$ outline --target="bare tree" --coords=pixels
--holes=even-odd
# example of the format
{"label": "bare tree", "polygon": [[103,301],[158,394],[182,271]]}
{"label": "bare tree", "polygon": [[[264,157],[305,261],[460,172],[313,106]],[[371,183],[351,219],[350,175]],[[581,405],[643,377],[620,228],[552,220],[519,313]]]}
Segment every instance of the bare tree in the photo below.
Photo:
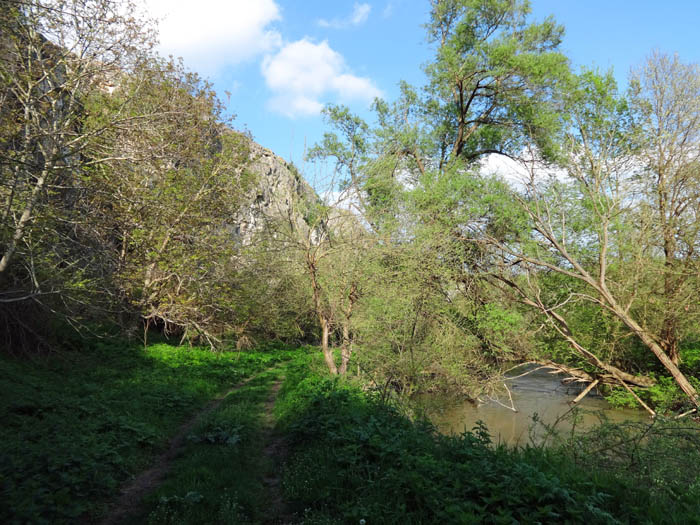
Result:
{"label": "bare tree", "polygon": [[652,292],[659,300],[659,343],[675,364],[680,362],[679,343],[685,328],[700,316],[697,298],[700,289],[698,281],[700,270],[700,159],[700,66],[682,63],[677,56],[670,56],[655,52],[633,73],[631,95],[640,144],[639,154],[644,168],[639,177],[643,199],[640,205],[639,216],[649,227],[650,252],[662,262],[660,287]]}

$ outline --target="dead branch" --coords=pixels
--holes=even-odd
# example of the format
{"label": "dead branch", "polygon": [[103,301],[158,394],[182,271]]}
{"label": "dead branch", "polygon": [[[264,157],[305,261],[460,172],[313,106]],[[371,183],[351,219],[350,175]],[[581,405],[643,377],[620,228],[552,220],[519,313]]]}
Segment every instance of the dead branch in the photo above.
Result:
{"label": "dead branch", "polygon": [[599,379],[596,379],[587,386],[571,403],[573,404],[577,404],[594,388],[599,384]]}

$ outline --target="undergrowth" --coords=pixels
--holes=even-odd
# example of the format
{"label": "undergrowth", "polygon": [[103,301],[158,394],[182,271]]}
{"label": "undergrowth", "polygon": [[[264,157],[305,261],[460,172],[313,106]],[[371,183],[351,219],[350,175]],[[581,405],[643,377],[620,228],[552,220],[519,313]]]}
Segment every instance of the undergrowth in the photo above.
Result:
{"label": "undergrowth", "polygon": [[[180,424],[213,397],[247,377],[294,355],[294,351],[269,348],[265,351],[212,353],[207,349],[177,347],[159,343],[148,347],[119,342],[99,342],[82,352],[70,352],[39,360],[16,359],[0,356],[0,489],[0,523],[71,523],[96,519],[126,480],[150,465],[155,455],[162,451]],[[214,426],[202,439],[222,439],[222,432],[232,432],[228,439],[234,439],[233,429]]]}
{"label": "undergrowth", "polygon": [[601,422],[587,430],[579,429],[575,432],[559,433],[552,428],[550,449],[528,451],[530,460],[541,462],[543,457],[556,466],[564,479],[577,480],[583,471],[587,480],[613,496],[611,501],[617,508],[617,515],[627,523],[700,523],[700,479],[694,466],[700,463],[700,425],[691,419],[679,420],[660,416],[650,422],[632,421],[612,423],[600,413]]}
{"label": "undergrowth", "polygon": [[632,471],[606,468],[593,462],[593,458],[604,459],[592,444],[605,442],[593,438],[574,460],[567,446],[577,446],[573,442],[559,447],[512,449],[493,445],[483,425],[459,436],[442,436],[426,421],[411,421],[396,409],[351,384],[307,374],[302,368],[295,373],[289,373],[278,404],[279,425],[287,432],[291,455],[284,473],[284,491],[290,503],[305,523],[586,523],[696,523],[700,508],[695,487],[689,498],[675,492],[655,491]]}

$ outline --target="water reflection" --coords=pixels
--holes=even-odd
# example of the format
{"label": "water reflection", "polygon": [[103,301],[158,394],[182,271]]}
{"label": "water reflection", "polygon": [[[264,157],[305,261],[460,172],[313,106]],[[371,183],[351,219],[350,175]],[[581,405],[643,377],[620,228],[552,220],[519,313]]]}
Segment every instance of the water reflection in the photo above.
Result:
{"label": "water reflection", "polygon": [[[473,428],[480,419],[485,423],[494,441],[514,445],[524,445],[533,442],[539,444],[546,433],[543,425],[533,425],[534,414],[546,425],[551,425],[571,409],[570,403],[580,391],[580,387],[562,384],[560,375],[550,374],[547,369],[532,370],[529,374],[508,381],[515,407],[519,411],[515,412],[493,401],[477,405],[471,402],[449,396],[431,395],[420,396],[417,401],[442,433],[460,433]],[[578,405],[582,409],[575,428],[582,429],[594,425],[600,421],[601,415],[614,422],[647,420],[646,411],[631,409],[614,409],[600,396],[591,391]],[[572,427],[572,418],[567,418],[556,426],[561,432],[569,432]],[[506,391],[499,398],[505,405],[511,405]],[[522,374],[529,368],[519,368],[512,375]],[[537,367],[526,365],[533,369]]]}

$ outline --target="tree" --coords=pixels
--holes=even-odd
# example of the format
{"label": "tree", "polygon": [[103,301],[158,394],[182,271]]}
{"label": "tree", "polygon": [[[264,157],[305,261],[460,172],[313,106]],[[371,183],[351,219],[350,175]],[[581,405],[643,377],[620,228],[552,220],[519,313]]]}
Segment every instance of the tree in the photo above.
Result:
{"label": "tree", "polygon": [[[267,217],[267,239],[274,253],[283,254],[278,263],[295,269],[298,274],[304,277],[311,300],[311,305],[320,329],[321,350],[330,373],[334,375],[346,374],[352,351],[351,324],[355,307],[361,292],[359,265],[369,241],[356,215],[343,205],[347,193],[333,199],[333,192],[328,192],[325,200],[310,195],[292,196],[294,200],[285,217]],[[332,338],[337,329],[341,330],[341,357],[340,366],[336,362],[331,344]]]}
{"label": "tree", "polygon": [[149,115],[138,128],[124,130],[113,140],[101,145],[101,153],[111,152],[114,162],[95,170],[90,180],[94,215],[101,214],[102,228],[119,232],[115,248],[119,253],[117,279],[125,296],[148,326],[152,323],[187,336],[192,331],[212,344],[218,339],[214,334],[232,328],[236,321],[229,301],[236,274],[235,261],[237,252],[229,222],[236,214],[243,197],[256,178],[247,170],[250,159],[249,138],[228,128],[222,116],[223,107],[208,84],[173,60],[152,59],[144,63],[102,101],[102,107],[110,109],[139,94],[129,109],[134,117]]}
{"label": "tree", "polygon": [[549,102],[560,81],[565,80],[569,61],[557,50],[564,30],[550,18],[540,23],[529,23],[530,6],[528,1],[510,0],[432,0],[431,21],[427,24],[428,38],[438,46],[435,60],[426,67],[428,82],[423,106],[426,120],[430,125],[431,140],[427,148],[412,150],[415,156],[425,155],[439,169],[459,159],[466,163],[475,162],[488,153],[510,154],[521,151],[526,136],[525,129],[534,132],[529,135],[536,139],[543,153],[549,153],[552,147],[550,140],[552,128],[556,123],[556,109]]}
{"label": "tree", "polygon": [[[688,300],[697,291],[697,207],[694,69],[678,70],[669,87],[649,73],[636,82],[631,104],[618,94],[611,77],[590,72],[572,78],[565,58],[556,50],[563,30],[550,19],[540,24],[528,23],[529,5],[526,1],[433,1],[428,33],[437,46],[436,59],[425,68],[429,81],[422,97],[406,85],[395,104],[376,103],[381,129],[374,133],[374,162],[363,163],[363,189],[370,205],[401,197],[407,181],[418,201],[383,207],[393,215],[388,222],[409,243],[421,228],[432,228],[432,237],[445,240],[436,244],[436,257],[453,268],[452,283],[481,274],[516,292],[522,302],[542,312],[573,349],[611,383],[649,386],[653,380],[631,374],[582,344],[564,315],[582,301],[589,301],[622,326],[654,356],[693,403],[698,404],[696,389],[677,367],[678,319],[693,309]],[[479,159],[495,153],[524,161],[531,176],[519,193],[504,183],[479,176]],[[543,288],[552,272],[561,276],[566,289]],[[662,288],[658,293],[654,270],[662,253]],[[672,69],[658,61],[652,69],[672,76]],[[649,306],[662,317],[662,330],[649,313]],[[466,257],[453,255],[460,240]]]}
{"label": "tree", "polygon": [[[563,30],[550,19],[538,24],[528,22],[529,3],[519,1],[445,0],[432,2],[431,19],[427,26],[429,39],[436,44],[436,59],[426,67],[429,82],[421,93],[403,82],[399,99],[391,104],[378,99],[374,105],[379,126],[373,130],[342,108],[329,107],[326,112],[339,134],[327,133],[321,146],[312,150],[314,156],[334,159],[336,170],[352,185],[358,208],[379,249],[381,264],[372,263],[372,267],[383,276],[378,283],[366,276],[358,332],[365,350],[383,348],[377,355],[407,356],[421,355],[420,361],[403,378],[412,382],[426,362],[439,363],[434,346],[461,348],[462,362],[442,368],[483,370],[473,349],[491,345],[485,331],[480,332],[472,298],[457,294],[460,283],[474,283],[468,274],[479,251],[463,241],[460,220],[478,220],[480,210],[460,208],[469,196],[470,177],[465,176],[483,156],[492,153],[516,155],[534,130],[543,150],[550,147],[552,133],[557,124],[554,97],[557,85],[565,79],[568,69],[566,58],[556,50]],[[489,301],[485,300],[478,306],[486,308]],[[452,337],[441,337],[451,330]]]}
{"label": "tree", "polygon": [[[2,82],[2,211],[0,227],[0,298],[3,303],[39,304],[77,325],[87,316],[117,318],[121,315],[132,325],[134,311],[147,328],[152,323],[187,336],[194,333],[214,344],[216,335],[238,326],[233,302],[240,278],[230,221],[254,178],[246,169],[249,159],[249,138],[228,128],[221,104],[211,87],[177,61],[160,59],[151,52],[155,32],[150,22],[137,19],[135,6],[127,0],[34,1],[13,3],[0,15],[3,29],[0,51],[0,71]],[[17,304],[6,315],[31,330]]]}
{"label": "tree", "polygon": [[[649,230],[649,251],[655,260],[657,252],[661,254],[662,268],[657,269],[661,277],[661,286],[652,290],[652,296],[659,304],[655,310],[661,325],[655,328],[661,346],[676,365],[680,362],[679,343],[683,334],[700,316],[697,298],[700,287],[698,277],[700,270],[700,174],[700,67],[696,64],[683,64],[676,55],[672,57],[657,52],[651,55],[644,64],[634,72],[631,81],[631,102],[640,145],[639,156],[643,169],[639,174],[639,181],[641,202],[637,220]],[[651,259],[648,264],[655,266]]]}
{"label": "tree", "polygon": [[95,129],[85,130],[81,124],[84,114],[85,97],[94,90],[105,89],[119,72],[128,72],[151,46],[151,34],[133,19],[134,6],[130,3],[99,0],[11,2],[0,18],[3,30],[0,66],[3,106],[3,204],[2,217],[3,252],[0,261],[0,274],[5,275],[35,219],[47,208],[47,196],[72,182],[71,174],[87,164],[94,165],[108,159],[86,158],[82,153],[95,137],[108,135],[131,120],[121,112],[114,112]]}
{"label": "tree", "polygon": [[0,296],[5,333],[16,341],[6,341],[8,347],[17,342],[22,346],[22,334],[39,335],[46,323],[33,320],[41,310],[60,313],[75,325],[82,314],[100,307],[109,307],[108,290],[113,260],[102,244],[106,239],[102,232],[97,232],[88,221],[90,210],[84,207],[86,194],[85,181],[94,167],[114,160],[110,157],[86,153],[96,143],[109,140],[121,129],[138,125],[140,120],[129,113],[130,98],[86,126],[85,119],[94,93],[109,91],[121,73],[128,74],[150,51],[153,40],[152,26],[135,18],[135,5],[127,1],[88,0],[66,1],[32,1],[5,2],[0,16],[0,165],[2,210],[0,214]]}
{"label": "tree", "polygon": [[[331,374],[346,375],[352,352],[352,323],[358,301],[362,293],[364,276],[362,271],[364,256],[373,242],[361,218],[365,207],[364,197],[360,190],[362,169],[367,159],[369,132],[367,124],[343,106],[328,105],[324,110],[325,119],[342,134],[339,138],[335,133],[326,133],[321,144],[311,147],[307,157],[311,161],[333,157],[335,164],[330,180],[325,181],[325,197],[319,200],[306,199],[298,203],[304,224],[288,216],[282,237],[303,260],[303,267],[310,284],[314,308],[321,330],[321,346],[325,361]],[[336,364],[330,344],[331,337],[336,330],[340,330],[341,350],[340,366]]]}
{"label": "tree", "polygon": [[[536,158],[530,165],[530,176],[522,194],[512,192],[513,204],[520,212],[508,214],[507,200],[502,205],[500,223],[513,225],[506,232],[477,230],[495,251],[500,261],[500,271],[492,273],[496,278],[518,293],[524,303],[540,310],[578,353],[613,380],[628,388],[627,383],[649,387],[651,380],[637,377],[601,360],[596,351],[581,346],[563,313],[567,305],[576,300],[590,301],[614,316],[657,358],[694,405],[700,404],[696,390],[660,345],[660,334],[652,332],[653,326],[643,325],[635,315],[635,303],[647,300],[640,296],[644,282],[638,265],[648,260],[649,232],[634,221],[639,203],[637,177],[638,149],[628,103],[618,95],[613,77],[588,72],[581,75],[569,91],[569,113],[571,120],[566,128],[560,164],[565,173],[538,170]],[[549,294],[542,290],[537,277],[540,272],[554,272],[583,285],[583,290],[569,285],[565,293]]]}

